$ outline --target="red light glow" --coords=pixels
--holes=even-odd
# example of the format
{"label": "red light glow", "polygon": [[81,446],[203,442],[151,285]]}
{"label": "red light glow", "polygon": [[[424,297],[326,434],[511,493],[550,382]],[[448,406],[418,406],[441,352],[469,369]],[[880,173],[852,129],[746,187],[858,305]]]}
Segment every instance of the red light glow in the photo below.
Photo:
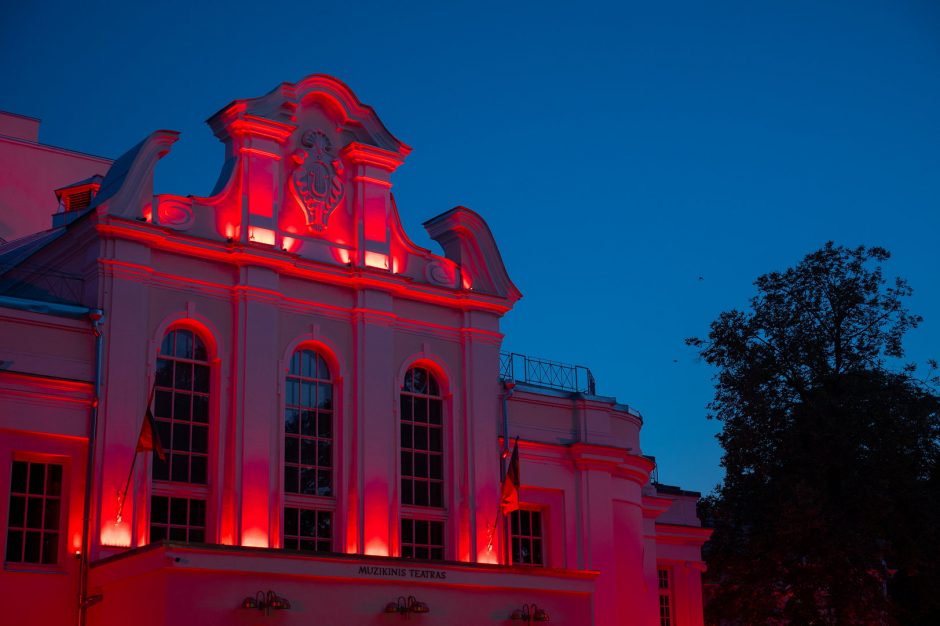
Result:
{"label": "red light glow", "polygon": [[251,547],[269,547],[267,534],[262,529],[249,529],[244,534],[242,541],[242,546]]}
{"label": "red light glow", "polygon": [[249,228],[249,239],[254,242],[269,245],[275,245],[275,232],[272,230],[253,226]]}
{"label": "red light glow", "polygon": [[130,547],[131,543],[131,532],[129,524],[125,522],[120,523],[106,524],[102,526],[100,538],[102,544],[106,546],[121,547]]}
{"label": "red light glow", "polygon": [[388,269],[388,257],[387,255],[366,251],[365,254],[365,262],[366,266],[382,269]]}

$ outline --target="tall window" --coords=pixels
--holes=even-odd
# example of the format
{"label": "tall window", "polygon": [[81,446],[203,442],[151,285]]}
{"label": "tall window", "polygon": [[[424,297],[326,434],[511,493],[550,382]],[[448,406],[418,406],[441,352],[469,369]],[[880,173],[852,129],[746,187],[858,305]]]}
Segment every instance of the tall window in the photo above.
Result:
{"label": "tall window", "polygon": [[443,485],[443,402],[438,381],[426,367],[413,367],[407,371],[400,395],[401,473],[401,502],[403,511],[401,533],[401,554],[405,557],[441,559],[444,553],[443,510],[444,506]]}
{"label": "tall window", "polygon": [[151,504],[151,541],[166,539],[177,541],[201,542],[205,540],[208,466],[208,437],[210,390],[210,368],[206,346],[198,335],[186,328],[169,331],[162,342],[157,362],[154,396],[154,415],[161,442],[166,452],[166,462],[154,456],[152,468],[153,486]]}
{"label": "tall window", "polygon": [[511,528],[512,564],[537,565],[543,565],[542,546],[543,541],[542,530],[542,513],[538,511],[520,509],[512,512],[510,516]]}
{"label": "tall window", "polygon": [[315,351],[302,349],[293,354],[287,376],[284,427],[284,486],[285,496],[283,546],[287,549],[315,551],[330,551],[332,546],[332,502],[326,499],[333,497],[333,384],[330,369],[323,357]]}
{"label": "tall window", "polygon": [[667,568],[660,568],[657,570],[658,576],[659,602],[660,626],[674,626],[674,621],[672,617],[671,586],[671,571]]}
{"label": "tall window", "polygon": [[12,563],[54,564],[58,563],[61,511],[63,466],[58,464],[14,460],[12,470],[11,489],[6,550],[6,561]]}

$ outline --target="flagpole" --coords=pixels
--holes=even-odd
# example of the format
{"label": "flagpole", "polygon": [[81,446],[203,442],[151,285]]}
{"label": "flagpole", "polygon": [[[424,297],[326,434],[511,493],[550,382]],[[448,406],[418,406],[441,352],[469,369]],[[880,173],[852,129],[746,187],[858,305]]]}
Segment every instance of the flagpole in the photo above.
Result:
{"label": "flagpole", "polygon": [[120,497],[119,508],[117,513],[116,520],[119,524],[122,520],[122,514],[133,471],[136,464],[136,460],[139,453],[135,449],[135,452],[123,492]]}
{"label": "flagpole", "polygon": [[[123,510],[131,479],[139,452],[135,444],[135,451],[124,489],[119,498],[119,506],[116,518],[117,523],[121,523]],[[146,412],[150,410],[155,394],[155,379],[154,381],[145,411],[145,421],[146,419]],[[158,436],[157,433],[153,433],[153,436]]]}

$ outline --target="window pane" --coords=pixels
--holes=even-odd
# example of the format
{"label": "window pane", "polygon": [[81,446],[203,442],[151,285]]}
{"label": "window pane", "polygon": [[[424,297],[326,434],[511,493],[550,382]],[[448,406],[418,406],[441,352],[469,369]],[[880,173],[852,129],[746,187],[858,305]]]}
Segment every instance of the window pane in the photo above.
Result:
{"label": "window pane", "polygon": [[29,474],[29,494],[43,494],[45,483],[45,465],[40,463],[30,463]]}
{"label": "window pane", "polygon": [[299,440],[294,437],[285,437],[285,462],[288,463],[295,464],[299,463]]}
{"label": "window pane", "polygon": [[174,525],[186,525],[188,517],[188,500],[184,498],[170,498],[170,523]]}
{"label": "window pane", "polygon": [[179,390],[191,391],[193,382],[192,372],[193,366],[190,362],[174,362],[174,387]]}
{"label": "window pane", "polygon": [[323,496],[328,496],[332,495],[332,475],[330,471],[320,470],[318,473],[318,495]]}
{"label": "window pane", "polygon": [[191,421],[191,395],[184,393],[176,393],[174,400],[174,419],[178,420]]}
{"label": "window pane", "polygon": [[167,538],[167,528],[164,526],[151,526],[150,539],[151,543],[163,540]]}
{"label": "window pane", "polygon": [[183,424],[175,424],[172,430],[173,436],[172,448],[175,450],[189,451],[190,447],[190,426]]}
{"label": "window pane", "polygon": [[442,425],[442,402],[439,400],[431,399],[428,406],[429,410],[429,416],[428,421],[433,424]]}
{"label": "window pane", "polygon": [[21,562],[23,557],[23,543],[24,533],[17,531],[10,531],[7,536],[7,542],[6,561],[13,562]]}
{"label": "window pane", "polygon": [[300,480],[301,484],[301,493],[312,495],[317,495],[316,469],[310,468],[302,468]]}
{"label": "window pane", "polygon": [[317,444],[317,465],[321,467],[332,467],[331,448],[331,441],[320,441]]}
{"label": "window pane", "polygon": [[207,393],[209,392],[209,377],[210,368],[205,365],[194,365],[194,390],[198,392]]}
{"label": "window pane", "polygon": [[27,492],[27,485],[28,463],[20,461],[14,461],[12,470],[11,491],[13,492],[22,494]]}
{"label": "window pane", "polygon": [[189,471],[188,456],[184,455],[171,455],[171,480],[175,482],[189,482]]}
{"label": "window pane", "polygon": [[168,522],[168,498],[160,496],[153,496],[151,502],[151,522],[164,524]]}
{"label": "window pane", "polygon": [[182,358],[191,359],[193,358],[193,335],[191,331],[185,330],[178,330],[176,333],[176,349],[175,356]]}
{"label": "window pane", "polygon": [[162,355],[173,356],[174,352],[175,340],[175,331],[170,331],[164,338],[162,342],[160,352]]}
{"label": "window pane", "polygon": [[60,501],[56,498],[52,498],[46,500],[43,528],[47,530],[58,530],[59,526]]}
{"label": "window pane", "polygon": [[41,537],[42,533],[29,531],[25,533],[25,542],[23,560],[24,562],[33,563],[39,563],[41,556]]}
{"label": "window pane", "polygon": [[191,444],[193,452],[202,453],[208,453],[208,429],[204,426],[193,426],[192,431],[192,437]]}
{"label": "window pane", "polygon": [[285,508],[285,527],[284,531],[285,535],[297,536],[299,527],[298,523],[299,511],[295,508]]}
{"label": "window pane", "polygon": [[304,439],[301,442],[300,454],[301,452],[301,464],[313,466],[315,464],[316,446],[314,440]]}
{"label": "window pane", "polygon": [[292,493],[299,493],[298,472],[297,467],[286,466],[284,471],[285,473],[285,492]]}
{"label": "window pane", "polygon": [[318,355],[318,377],[322,380],[331,380],[331,376],[330,369],[328,365],[322,356]]}
{"label": "window pane", "polygon": [[425,398],[414,398],[414,421],[419,422],[426,423],[428,418],[428,412],[427,408],[428,400]]}
{"label": "window pane", "polygon": [[204,361],[208,361],[208,356],[207,349],[204,343],[198,336],[194,335],[194,354],[193,356],[195,360]]}
{"label": "window pane", "polygon": [[26,506],[26,498],[22,496],[11,496],[8,520],[8,526],[21,528],[24,527]]}
{"label": "window pane", "polygon": [[297,409],[287,408],[285,412],[285,434],[299,434],[300,421],[299,420],[299,412]]}
{"label": "window pane", "polygon": [[331,383],[320,383],[318,386],[317,404],[318,408],[326,410],[331,410],[333,405],[333,388]]}
{"label": "window pane", "polygon": [[162,359],[158,359],[156,367],[156,377],[155,382],[156,386],[169,388],[173,386],[173,375],[172,363],[170,360]]}
{"label": "window pane", "polygon": [[201,527],[205,526],[205,519],[206,505],[205,501],[193,499],[190,502],[189,525],[193,526],[197,526]]}
{"label": "window pane", "polygon": [[207,458],[204,456],[193,456],[191,459],[191,473],[190,482],[197,484],[207,484]]}
{"label": "window pane", "polygon": [[322,438],[332,438],[332,413],[320,412],[318,416],[318,436]]}
{"label": "window pane", "polygon": [[155,417],[166,418],[172,417],[172,392],[157,390],[155,394],[154,413]]}
{"label": "window pane", "polygon": [[443,507],[443,485],[439,482],[432,482],[430,485],[429,505],[435,507]]}
{"label": "window pane", "polygon": [[42,557],[41,562],[44,564],[54,564],[57,562],[58,542],[58,535],[55,533],[44,533],[42,541]]}
{"label": "window pane", "polygon": [[39,497],[28,498],[27,508],[26,525],[29,528],[37,529],[42,528],[42,522],[44,506],[43,505],[43,498]]}
{"label": "window pane", "polygon": [[209,414],[209,397],[202,395],[193,395],[192,414],[192,419],[197,422],[206,423],[208,422]]}
{"label": "window pane", "polygon": [[316,436],[317,418],[315,411],[302,411],[301,428],[301,434],[305,436],[312,437]]}

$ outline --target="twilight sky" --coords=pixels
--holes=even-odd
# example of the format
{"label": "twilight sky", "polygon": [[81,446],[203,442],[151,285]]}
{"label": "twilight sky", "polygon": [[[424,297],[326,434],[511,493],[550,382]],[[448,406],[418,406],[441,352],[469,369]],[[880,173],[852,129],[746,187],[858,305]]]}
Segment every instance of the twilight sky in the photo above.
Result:
{"label": "twilight sky", "polygon": [[723,310],[747,305],[757,275],[789,266],[830,239],[845,245],[882,245],[894,253],[886,273],[907,277],[916,291],[909,305],[927,319],[907,340],[909,361],[940,355],[940,4],[932,0],[615,2],[605,6],[582,2],[370,2],[218,3],[165,1],[160,3],[54,2],[6,2],[0,20],[0,109],[42,118],[41,142],[115,158],[156,128],[179,130],[183,136],[157,168],[156,192],[208,195],[221,167],[222,147],[202,121],[233,99],[260,96],[282,82],[321,72],[340,77],[414,151],[392,179],[403,224],[416,243],[441,253],[419,224],[460,203],[482,214],[493,230],[511,277],[525,295],[503,323],[505,349],[590,366],[598,381],[598,391],[637,408],[644,414],[643,452],[658,456],[661,481],[707,492],[721,479],[715,422],[705,420],[713,372],[682,344],[686,336],[707,334],[708,324]]}

